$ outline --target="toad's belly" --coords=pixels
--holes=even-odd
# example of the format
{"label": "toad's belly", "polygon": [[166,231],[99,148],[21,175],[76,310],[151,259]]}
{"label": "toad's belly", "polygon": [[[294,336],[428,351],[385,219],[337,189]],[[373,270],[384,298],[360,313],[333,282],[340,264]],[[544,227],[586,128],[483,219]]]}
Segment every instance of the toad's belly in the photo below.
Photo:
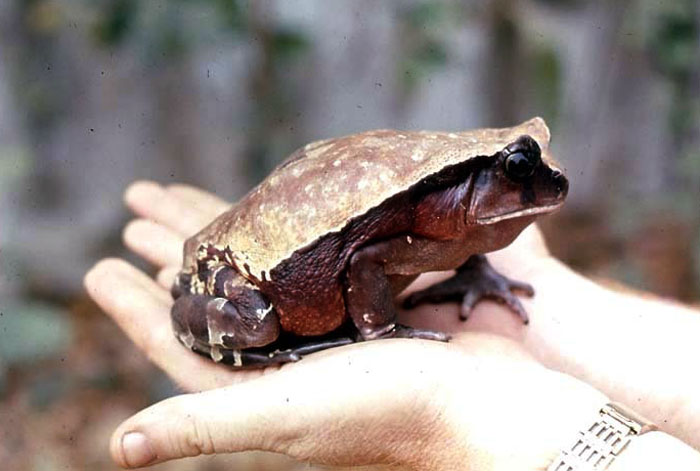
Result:
{"label": "toad's belly", "polygon": [[340,283],[335,283],[335,287],[325,283],[319,283],[307,290],[301,290],[295,293],[274,293],[269,296],[279,316],[281,327],[286,331],[299,335],[305,336],[322,335],[339,327],[347,317],[344,303],[342,287]]}

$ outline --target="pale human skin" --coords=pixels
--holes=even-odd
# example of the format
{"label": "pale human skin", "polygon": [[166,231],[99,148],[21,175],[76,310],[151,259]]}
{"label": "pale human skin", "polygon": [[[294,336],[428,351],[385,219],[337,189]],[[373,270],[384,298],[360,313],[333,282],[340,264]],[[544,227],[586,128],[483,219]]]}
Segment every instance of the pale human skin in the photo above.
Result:
{"label": "pale human skin", "polygon": [[[204,191],[181,185],[164,187],[152,182],[138,182],[129,188],[124,199],[137,216],[123,231],[127,247],[161,269],[155,281],[123,260],[103,259],[85,277],[86,290],[146,355],[189,393],[168,399],[143,410],[120,425],[113,435],[111,449],[114,460],[123,467],[136,467],[188,456],[249,450],[270,450],[310,462],[335,465],[389,464],[424,470],[495,469],[543,470],[607,400],[619,401],[652,419],[663,431],[639,436],[608,469],[615,471],[650,469],[700,469],[700,454],[690,446],[700,447],[700,377],[694,373],[700,353],[700,313],[682,306],[610,291],[576,274],[549,255],[537,228],[529,228],[508,248],[490,255],[491,262],[507,276],[531,282],[538,293],[531,299],[522,299],[532,321],[526,327],[507,309],[490,301],[480,303],[467,323],[458,320],[458,305],[423,306],[403,315],[406,324],[451,332],[451,343],[396,339],[362,343],[316,353],[297,363],[255,371],[234,371],[191,353],[176,341],[170,327],[170,285],[181,263],[183,241],[228,207],[227,203]],[[431,283],[438,273],[421,277],[413,288]]]}

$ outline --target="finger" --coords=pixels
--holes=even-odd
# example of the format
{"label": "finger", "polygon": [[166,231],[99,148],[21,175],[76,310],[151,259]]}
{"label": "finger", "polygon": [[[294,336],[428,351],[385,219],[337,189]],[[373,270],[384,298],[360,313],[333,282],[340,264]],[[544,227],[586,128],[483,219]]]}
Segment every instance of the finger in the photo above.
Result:
{"label": "finger", "polygon": [[183,237],[162,225],[147,219],[137,219],[130,222],[125,228],[123,234],[123,239],[126,246],[131,250],[148,261],[159,267],[170,266],[180,266],[182,263],[182,249],[184,241]]}
{"label": "finger", "polygon": [[[257,421],[252,421],[243,415],[250,410],[247,406],[255,406],[261,400],[270,400],[262,397],[253,397],[240,387],[235,390],[224,388],[196,394],[180,396],[163,401],[135,415],[117,429],[113,435],[110,446],[112,456],[115,462],[125,468],[146,466],[169,460],[206,454],[224,453],[262,448],[261,430],[255,430]],[[265,413],[257,423],[263,424],[268,422],[269,413]],[[268,408],[275,406],[268,402]]]}
{"label": "finger", "polygon": [[85,277],[85,286],[90,295],[105,312],[110,315],[131,340],[155,363],[178,383],[189,390],[198,390],[214,388],[232,382],[232,373],[192,353],[177,342],[171,330],[170,309],[172,302],[170,295],[139,270],[120,259],[107,259],[98,263]]}
{"label": "finger", "polygon": [[228,209],[231,204],[213,194],[189,185],[181,184],[171,184],[166,187],[166,190],[188,204],[192,205],[197,211],[207,215],[209,219],[213,219]]}
{"label": "finger", "polygon": [[[119,426],[112,438],[111,449],[115,461],[124,467],[135,467],[200,454],[224,453],[258,449],[284,453],[296,458],[343,464],[352,459],[356,465],[398,460],[396,455],[416,446],[419,437],[412,434],[435,425],[435,410],[425,410],[440,402],[433,390],[439,382],[438,375],[431,373],[430,353],[436,348],[446,351],[446,347],[436,347],[427,342],[413,341],[396,343],[378,342],[339,348],[312,356],[299,363],[288,365],[274,374],[225,388],[168,399],[137,414]],[[363,430],[363,463],[357,462],[358,456],[346,456],[351,447],[348,443],[357,439],[357,429]],[[389,411],[402,410],[406,407],[412,409],[411,427],[406,427],[406,414],[394,414]],[[381,428],[402,431],[388,438]],[[323,385],[318,384],[319,374],[325,377]],[[421,374],[420,382],[415,380],[415,374]]]}
{"label": "finger", "polygon": [[158,272],[156,279],[157,283],[166,290],[170,290],[172,288],[175,278],[180,271],[177,266],[167,266]]}
{"label": "finger", "polygon": [[126,191],[124,196],[125,202],[137,215],[160,224],[184,237],[188,237],[197,232],[210,222],[209,214],[199,212],[193,207],[167,191],[157,183],[149,181],[141,181],[132,184]]}

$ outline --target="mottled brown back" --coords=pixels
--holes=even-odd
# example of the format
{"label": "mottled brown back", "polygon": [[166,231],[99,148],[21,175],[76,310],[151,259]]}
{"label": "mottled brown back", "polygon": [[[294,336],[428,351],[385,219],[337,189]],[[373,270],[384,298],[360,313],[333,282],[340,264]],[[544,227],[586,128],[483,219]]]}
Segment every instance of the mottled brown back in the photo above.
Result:
{"label": "mottled brown back", "polygon": [[[311,143],[296,151],[264,180],[228,211],[195,236],[192,244],[206,243],[230,247],[236,265],[255,278],[269,277],[270,270],[297,250],[307,246],[329,232],[340,231],[350,219],[361,216],[387,199],[446,167],[481,156],[494,155],[522,135],[528,134],[538,142],[543,151],[543,160],[550,162],[547,151],[550,137],[549,131],[542,118],[534,118],[515,127],[498,129],[491,128],[454,133],[445,132],[377,130]],[[195,253],[185,253],[185,269],[193,270],[195,266]]]}

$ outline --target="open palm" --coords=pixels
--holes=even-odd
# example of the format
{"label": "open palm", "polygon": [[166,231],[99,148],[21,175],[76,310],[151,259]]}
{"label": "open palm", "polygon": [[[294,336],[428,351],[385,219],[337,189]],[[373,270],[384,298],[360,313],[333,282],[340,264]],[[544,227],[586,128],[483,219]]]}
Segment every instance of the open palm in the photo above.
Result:
{"label": "open palm", "polygon": [[[453,338],[449,343],[398,339],[364,342],[311,354],[299,362],[257,370],[236,371],[190,352],[174,338],[170,320],[170,285],[181,266],[183,241],[229,207],[227,203],[204,191],[181,185],[163,187],[151,182],[132,184],[124,199],[137,216],[123,231],[127,247],[159,268],[155,280],[121,259],[107,259],[97,263],[84,280],[89,293],[148,357],[186,390],[199,393],[170,398],[139,413],[122,424],[113,436],[112,454],[121,466],[137,466],[185,456],[256,449],[281,452],[296,458],[328,464],[400,463],[422,469],[454,469],[455,464],[469,461],[479,468],[525,469],[543,467],[553,458],[561,434],[575,430],[606,397],[585,383],[591,383],[607,395],[632,405],[692,444],[699,444],[700,419],[696,400],[700,385],[684,372],[662,366],[692,355],[700,330],[700,316],[684,308],[610,292],[577,275],[550,257],[537,228],[530,227],[509,247],[490,256],[495,266],[510,276],[532,282],[539,295],[522,301],[533,322],[526,328],[510,310],[491,301],[478,304],[468,322],[459,321],[457,304],[425,305],[400,314],[403,324],[449,332]],[[674,332],[674,341],[665,343],[660,350],[637,349],[640,341],[651,343],[665,326]],[[431,284],[445,273],[421,276],[409,290]],[[633,328],[637,336],[619,336]],[[580,378],[583,382],[552,370],[558,370]]]}

